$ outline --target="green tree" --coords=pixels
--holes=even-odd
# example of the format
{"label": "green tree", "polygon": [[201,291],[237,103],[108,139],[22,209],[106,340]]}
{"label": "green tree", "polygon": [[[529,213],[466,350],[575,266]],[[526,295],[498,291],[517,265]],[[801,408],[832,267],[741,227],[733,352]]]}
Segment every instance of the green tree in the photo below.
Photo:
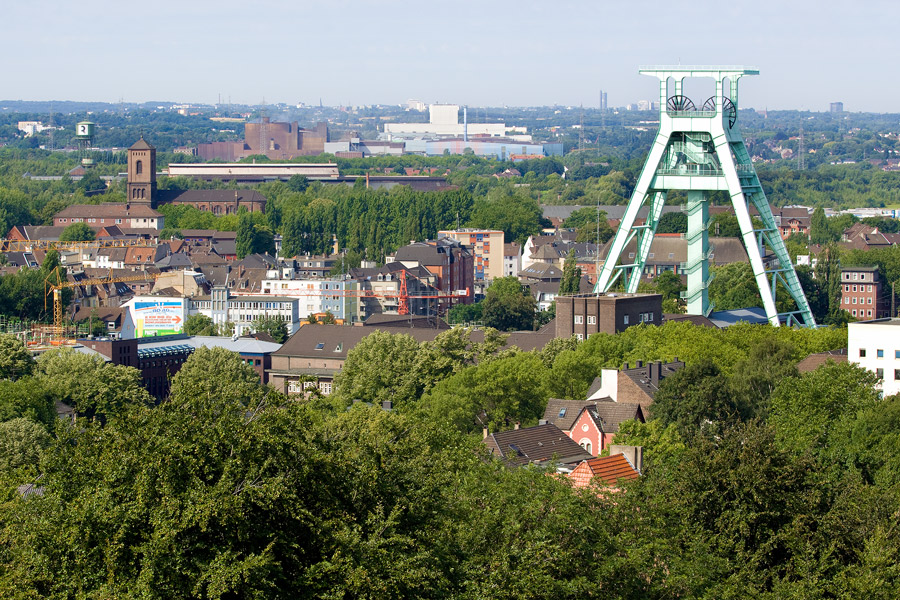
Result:
{"label": "green tree", "polygon": [[657,226],[657,233],[679,233],[683,234],[687,233],[687,216],[684,212],[668,212],[662,215]]}
{"label": "green tree", "polygon": [[814,371],[795,377],[783,379],[771,395],[769,423],[774,427],[780,441],[785,447],[798,453],[809,451],[818,453],[829,447],[835,447],[835,441],[847,436],[847,418],[853,418],[859,411],[873,408],[878,399],[875,375],[851,363],[827,363]]}
{"label": "green tree", "polygon": [[476,323],[482,320],[482,312],[483,306],[481,302],[471,304],[464,304],[460,303],[452,306],[447,315],[447,321],[451,324],[455,324]]}
{"label": "green tree", "polygon": [[85,222],[78,222],[67,226],[60,234],[59,241],[93,241],[97,235]]}
{"label": "green tree", "polygon": [[[256,406],[270,389],[263,389],[259,376],[252,366],[243,361],[237,353],[219,347],[211,348],[201,346],[195,350],[172,379],[170,394],[171,401],[178,403],[198,403],[207,407],[219,402],[249,406]],[[209,377],[212,372],[215,376]]]}
{"label": "green tree", "polygon": [[516,421],[526,425],[535,424],[542,414],[547,398],[545,383],[547,376],[547,369],[538,357],[530,353],[521,353],[500,358],[468,368],[438,383],[431,392],[421,399],[421,411],[435,423],[450,424],[465,432],[476,432],[487,426],[491,431],[511,428]]}
{"label": "green tree", "polygon": [[0,379],[4,379],[15,380],[25,376],[31,375],[34,369],[35,362],[31,355],[31,353],[17,337],[7,334],[0,334]]}
{"label": "green tree", "polygon": [[652,417],[661,421],[664,426],[675,424],[683,436],[688,437],[707,428],[736,422],[745,414],[746,410],[730,392],[727,379],[716,365],[708,361],[693,363],[664,379],[655,395],[651,410]]}
{"label": "green tree", "polygon": [[54,405],[54,396],[42,381],[31,377],[25,377],[16,381],[0,380],[0,422],[22,417],[27,418],[34,422],[41,423],[46,427],[51,428],[56,418],[56,413]]}
{"label": "green tree", "polygon": [[37,377],[56,398],[74,407],[78,413],[89,418],[97,417],[104,419],[121,413],[133,405],[145,405],[151,403],[150,396],[141,385],[141,374],[136,368],[118,365],[107,364],[100,356],[83,354],[67,348],[45,352],[37,363]]}
{"label": "green tree", "polygon": [[485,325],[501,331],[530,330],[535,316],[536,302],[530,292],[522,286],[515,276],[496,278],[488,288],[482,303],[482,314]]}
{"label": "green tree", "polygon": [[276,343],[284,343],[288,336],[287,325],[285,321],[277,317],[271,316],[259,316],[253,320],[252,325],[254,332],[261,332],[270,335]]}
{"label": "green tree", "polygon": [[235,241],[237,258],[242,259],[253,252],[254,225],[251,219],[250,214],[246,212],[242,212],[239,216],[239,222]]}
{"label": "green tree", "polygon": [[815,244],[826,244],[830,242],[835,241],[826,216],[822,207],[816,207],[810,218],[810,243]]}
{"label": "green tree", "polygon": [[45,427],[27,418],[19,417],[0,423],[0,474],[8,474],[27,467],[36,468],[42,451],[50,445],[51,439]]}
{"label": "green tree", "polygon": [[574,250],[570,250],[564,262],[563,275],[560,281],[559,295],[567,295],[576,294],[580,291],[581,269],[576,264],[575,254]]}
{"label": "green tree", "polygon": [[198,312],[197,314],[190,315],[185,319],[184,326],[184,331],[185,335],[214,336],[219,332],[217,327],[211,318]]}
{"label": "green tree", "polygon": [[422,383],[415,369],[419,352],[419,344],[412,336],[404,334],[393,334],[378,330],[366,336],[348,352],[344,365],[335,379],[336,399],[348,405],[355,399],[380,405],[385,401],[391,401],[398,407],[417,399],[421,393]]}

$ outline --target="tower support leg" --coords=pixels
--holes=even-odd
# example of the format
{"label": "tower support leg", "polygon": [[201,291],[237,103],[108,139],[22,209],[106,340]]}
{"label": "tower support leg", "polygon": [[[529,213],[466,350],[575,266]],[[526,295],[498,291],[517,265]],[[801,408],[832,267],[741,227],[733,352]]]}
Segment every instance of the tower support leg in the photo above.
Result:
{"label": "tower support leg", "polygon": [[695,315],[707,315],[710,309],[707,288],[709,279],[708,258],[709,252],[708,229],[708,200],[707,195],[704,191],[692,190],[687,192],[688,198],[686,209],[687,215],[687,260],[686,264],[687,278],[687,313]]}

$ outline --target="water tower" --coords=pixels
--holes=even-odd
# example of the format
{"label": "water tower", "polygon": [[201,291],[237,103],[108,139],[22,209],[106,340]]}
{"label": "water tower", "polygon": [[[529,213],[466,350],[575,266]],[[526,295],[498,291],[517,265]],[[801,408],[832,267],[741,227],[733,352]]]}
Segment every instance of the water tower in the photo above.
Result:
{"label": "water tower", "polygon": [[90,154],[93,139],[95,132],[95,123],[88,121],[83,121],[76,124],[76,135],[75,137],[78,149],[78,155],[81,160],[81,165],[86,169],[94,167],[94,161]]}
{"label": "water tower", "polygon": [[[687,197],[687,261],[680,265],[680,273],[687,275],[687,314],[706,315],[712,310],[707,291],[710,281],[709,262],[714,250],[709,243],[707,230],[709,217],[708,202],[710,192],[721,191],[729,196],[741,231],[741,235],[769,322],[775,326],[782,324],[815,327],[815,322],[738,126],[738,82],[741,77],[759,74],[758,69],[735,66],[678,66],[642,67],[640,73],[659,78],[660,108],[660,127],[595,286],[595,292],[607,292],[621,276],[626,292],[636,293],[669,190],[683,190]],[[683,94],[684,79],[711,78],[715,83],[715,95],[697,102]],[[779,282],[796,304],[796,309],[780,314],[776,308],[775,295]],[[646,221],[638,226],[637,215],[644,206],[650,207]],[[758,229],[750,216],[753,209],[762,223]],[[623,253],[632,241],[626,260],[619,264]]]}

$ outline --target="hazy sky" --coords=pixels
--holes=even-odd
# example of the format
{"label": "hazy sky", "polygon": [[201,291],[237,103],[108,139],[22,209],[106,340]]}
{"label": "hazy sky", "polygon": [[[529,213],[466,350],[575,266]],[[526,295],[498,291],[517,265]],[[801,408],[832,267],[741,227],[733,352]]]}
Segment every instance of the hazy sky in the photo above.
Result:
{"label": "hazy sky", "polygon": [[[194,0],[149,2],[86,0],[11,0],[2,10],[5,26],[0,42],[0,99],[43,100],[217,102],[253,103],[270,102],[345,104],[398,104],[412,98],[477,106],[598,105],[599,89],[606,90],[610,107],[658,96],[656,80],[637,74],[639,64],[733,64],[759,67],[760,76],[741,79],[741,107],[826,111],[830,101],[842,101],[848,111],[900,112],[900,3],[895,0],[710,2],[701,0],[624,2],[586,1],[501,2],[458,0],[452,2],[350,1]],[[695,102],[711,94],[698,89]]]}

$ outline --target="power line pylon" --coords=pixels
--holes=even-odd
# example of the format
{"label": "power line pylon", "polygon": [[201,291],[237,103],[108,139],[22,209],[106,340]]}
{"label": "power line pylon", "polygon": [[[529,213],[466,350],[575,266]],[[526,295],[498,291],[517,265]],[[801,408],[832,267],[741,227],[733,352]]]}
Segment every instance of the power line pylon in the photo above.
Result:
{"label": "power line pylon", "polygon": [[[687,191],[688,241],[687,262],[680,266],[680,271],[687,274],[688,288],[685,294],[688,314],[708,315],[712,309],[708,298],[710,245],[708,239],[708,194],[713,191],[725,191],[730,197],[741,231],[741,235],[762,299],[768,321],[775,326],[782,324],[816,327],[814,319],[738,127],[738,81],[742,76],[759,74],[758,69],[732,66],[644,66],[639,72],[660,79],[660,127],[595,286],[595,292],[607,292],[621,275],[626,292],[636,293],[669,189]],[[715,79],[715,95],[705,100],[699,110],[692,100],[682,94],[683,79],[700,77]],[[778,282],[782,284],[796,304],[796,310],[779,313],[776,307],[775,294]],[[624,264],[618,264],[623,251],[633,239],[636,249]],[[636,225],[637,212],[649,204],[649,212],[644,225]],[[750,214],[751,207],[756,210],[763,225],[755,230]],[[769,250],[776,260],[768,265],[763,261]]]}

